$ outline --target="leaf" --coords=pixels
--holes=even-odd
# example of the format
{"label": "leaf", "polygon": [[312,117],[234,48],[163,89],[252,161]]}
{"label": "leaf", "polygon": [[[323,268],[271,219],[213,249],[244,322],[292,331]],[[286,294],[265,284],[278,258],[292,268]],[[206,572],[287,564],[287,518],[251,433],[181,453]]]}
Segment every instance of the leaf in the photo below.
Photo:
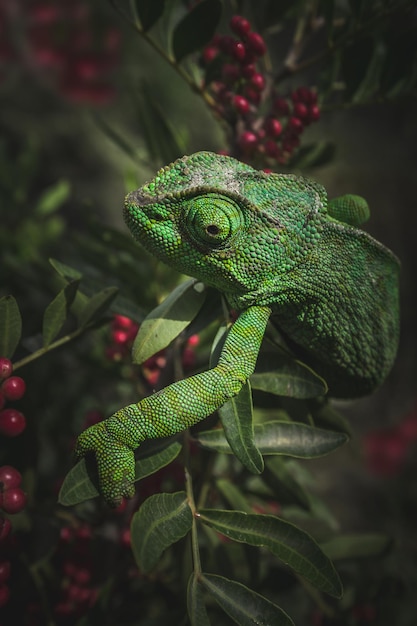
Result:
{"label": "leaf", "polygon": [[262,457],[254,441],[253,414],[252,394],[249,381],[242,388],[238,395],[228,400],[218,411],[222,424],[226,438],[234,454],[240,461],[250,472],[258,474],[262,472],[264,466]]}
{"label": "leaf", "polygon": [[179,62],[186,56],[205,46],[211,39],[214,34],[220,19],[222,10],[222,4],[221,0],[205,0],[195,5],[178,24],[174,30],[173,35],[173,51],[175,59]]}
{"label": "leaf", "polygon": [[287,614],[278,606],[242,584],[217,575],[209,574],[202,574],[200,578],[201,582],[227,614],[240,626],[294,626],[293,622]]}
{"label": "leaf", "polygon": [[209,619],[204,605],[202,589],[194,572],[189,578],[187,590],[187,604],[189,619],[190,617],[191,626],[210,626]]}
{"label": "leaf", "polygon": [[233,508],[247,513],[252,513],[253,511],[251,507],[242,493],[233,483],[226,479],[220,479],[216,480],[216,485],[218,489],[226,499]]}
{"label": "leaf", "polygon": [[291,166],[301,170],[305,170],[309,168],[321,166],[325,165],[332,161],[336,152],[336,147],[333,142],[324,140],[303,146],[298,150],[295,157],[291,161]]}
{"label": "leaf", "polygon": [[74,280],[82,278],[82,274],[77,270],[55,259],[51,258],[50,257],[49,262],[59,275],[67,280]]}
{"label": "leaf", "polygon": [[268,549],[298,574],[302,576],[318,589],[340,599],[342,593],[342,588],[340,580],[331,562],[312,537],[292,524],[274,516],[268,515],[247,514],[242,512],[210,509],[199,510],[199,518],[201,522],[206,524],[233,540]]}
{"label": "leaf", "polygon": [[68,311],[76,295],[80,281],[77,279],[69,282],[57,295],[48,306],[44,312],[43,321],[43,343],[44,347],[47,347],[59,333],[68,316]]}
{"label": "leaf", "polygon": [[[278,421],[273,421],[262,424],[256,424],[254,428],[254,437],[255,443],[262,455],[283,455],[306,459],[324,456],[348,441],[348,436],[341,432],[335,432],[306,425],[298,422]],[[196,438],[204,447],[221,452],[230,454],[232,451],[221,429],[199,432]]]}
{"label": "leaf", "polygon": [[39,216],[46,216],[58,209],[68,198],[70,191],[70,183],[66,180],[62,180],[46,189],[37,202],[34,209],[35,214]]}
{"label": "leaf", "polygon": [[134,363],[142,363],[150,357],[164,348],[183,331],[197,314],[203,304],[206,294],[203,284],[193,278],[177,286],[172,293],[143,320],[134,342],[132,353]]}
{"label": "leaf", "polygon": [[265,483],[269,486],[275,497],[282,504],[294,504],[306,510],[310,510],[310,499],[308,493],[299,479],[296,472],[297,466],[294,461],[290,462],[277,455],[267,460],[264,476],[263,476]]}
{"label": "leaf", "polygon": [[386,48],[381,39],[376,38],[374,42],[373,50],[371,58],[366,69],[366,72],[360,84],[356,90],[351,100],[352,103],[358,103],[365,102],[373,97],[378,90],[381,76],[383,71],[386,55]]}
{"label": "leaf", "polygon": [[136,104],[141,130],[147,149],[152,161],[163,163],[169,163],[186,153],[186,147],[184,141],[176,128],[170,122],[165,110],[161,106],[155,95],[153,87],[142,81],[140,85],[140,91],[136,98]]}
{"label": "leaf", "polygon": [[277,395],[302,399],[312,398],[325,395],[327,391],[327,386],[324,380],[317,375],[306,365],[285,354],[277,353],[262,353],[258,361],[255,373],[250,377],[250,381],[253,388]]}
{"label": "leaf", "polygon": [[172,494],[162,493],[151,496],[143,503],[138,512],[133,515],[131,526],[131,540],[133,553],[137,564],[144,573],[148,572],[154,568],[163,552],[171,545],[186,535],[191,529],[193,521],[193,515],[185,492],[179,492]]}
{"label": "leaf", "polygon": [[17,302],[13,296],[8,295],[0,298],[0,356],[11,359],[21,338],[22,328],[22,321],[20,311]]}
{"label": "leaf", "polygon": [[165,0],[135,0],[135,6],[142,28],[144,32],[148,31],[156,22],[162,15],[164,11]]}
{"label": "leaf", "polygon": [[[72,506],[89,499],[99,496],[97,472],[96,466],[91,470],[84,457],[69,471],[65,478],[61,487],[58,499],[59,503],[66,506]],[[137,460],[135,466],[135,481],[138,481],[154,473],[172,462],[178,455],[181,449],[181,443],[175,442],[156,454]]]}
{"label": "leaf", "polygon": [[117,295],[119,291],[117,287],[107,287],[95,294],[90,298],[88,300],[86,304],[78,314],[78,321],[80,326],[85,326],[99,319],[109,307]]}
{"label": "leaf", "polygon": [[367,558],[383,554],[391,542],[391,539],[386,535],[382,533],[359,533],[340,535],[320,544],[322,549],[328,557],[334,560],[350,559]]}

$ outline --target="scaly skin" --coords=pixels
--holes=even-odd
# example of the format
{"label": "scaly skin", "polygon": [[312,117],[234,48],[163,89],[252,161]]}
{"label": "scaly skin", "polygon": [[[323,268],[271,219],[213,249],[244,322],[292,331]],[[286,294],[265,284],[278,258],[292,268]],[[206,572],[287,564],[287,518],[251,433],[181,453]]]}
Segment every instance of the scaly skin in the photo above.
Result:
{"label": "scaly skin", "polygon": [[179,271],[191,275],[221,291],[232,308],[240,312],[228,335],[217,366],[210,370],[172,384],[157,393],[119,411],[102,423],[92,426],[80,436],[77,445],[78,457],[93,451],[97,460],[101,492],[111,505],[133,494],[134,463],[133,450],[145,439],[170,435],[190,427],[217,409],[238,392],[254,369],[268,319],[271,315],[290,345],[328,381],[331,395],[353,397],[368,393],[384,380],[395,357],[398,339],[398,261],[390,251],[363,231],[355,228],[370,215],[366,202],[358,196],[348,195],[328,202],[324,188],[308,179],[291,175],[266,174],[228,157],[202,152],[178,160],[160,171],[152,181],[126,197],[124,217],[134,237],[159,258]]}

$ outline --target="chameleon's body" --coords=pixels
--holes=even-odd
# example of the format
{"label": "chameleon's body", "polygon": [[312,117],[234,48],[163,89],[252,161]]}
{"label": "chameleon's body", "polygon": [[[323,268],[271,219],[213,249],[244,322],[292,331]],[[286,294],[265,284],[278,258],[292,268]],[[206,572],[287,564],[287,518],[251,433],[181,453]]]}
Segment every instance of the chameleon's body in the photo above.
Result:
{"label": "chameleon's body", "polygon": [[332,395],[352,397],[368,393],[384,380],[393,362],[398,343],[398,261],[390,251],[356,226],[367,218],[367,204],[358,196],[345,196],[329,203],[324,188],[311,180],[290,175],[266,174],[228,157],[202,152],[181,159],[161,170],[151,182],[126,197],[125,219],[135,238],[167,264],[218,289],[239,315],[227,336],[217,367],[175,383],[157,393],[119,411],[100,424],[93,426],[80,436],[77,447],[79,456],[94,450],[97,459],[102,493],[109,502],[117,502],[122,495],[131,495],[134,470],[133,450],[145,439],[170,435],[191,426],[217,409],[238,392],[253,371],[270,314],[286,338],[327,381]]}

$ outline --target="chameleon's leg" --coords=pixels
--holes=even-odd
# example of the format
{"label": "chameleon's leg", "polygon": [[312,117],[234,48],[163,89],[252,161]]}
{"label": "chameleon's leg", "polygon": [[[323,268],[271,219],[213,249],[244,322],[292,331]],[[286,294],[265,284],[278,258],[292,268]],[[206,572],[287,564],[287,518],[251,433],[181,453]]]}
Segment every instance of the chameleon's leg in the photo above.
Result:
{"label": "chameleon's leg", "polygon": [[330,200],[328,204],[328,211],[330,216],[340,221],[353,226],[359,226],[368,220],[370,216],[370,212],[368,204],[366,200],[360,196],[352,194],[348,194]]}
{"label": "chameleon's leg", "polygon": [[89,452],[94,452],[97,460],[100,487],[103,497],[111,504],[117,504],[123,496],[131,497],[135,491],[133,486],[135,467],[133,450],[145,439],[168,436],[186,429],[203,419],[219,408],[231,397],[235,396],[254,370],[260,346],[271,311],[269,307],[253,306],[242,312],[229,331],[217,365],[212,369],[174,383],[158,392],[120,410],[104,421],[92,426],[80,435],[76,448],[76,454],[80,457]]}

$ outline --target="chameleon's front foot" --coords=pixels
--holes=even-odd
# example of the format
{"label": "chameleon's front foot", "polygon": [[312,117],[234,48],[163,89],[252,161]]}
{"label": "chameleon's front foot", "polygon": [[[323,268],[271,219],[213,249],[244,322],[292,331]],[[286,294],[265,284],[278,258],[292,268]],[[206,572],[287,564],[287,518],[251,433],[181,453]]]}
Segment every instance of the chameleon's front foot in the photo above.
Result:
{"label": "chameleon's front foot", "polygon": [[124,497],[131,498],[134,494],[135,462],[133,450],[119,441],[107,429],[105,420],[90,427],[78,437],[75,451],[76,457],[80,458],[89,453],[94,453],[97,464],[100,491],[103,497],[110,506],[118,506]]}

